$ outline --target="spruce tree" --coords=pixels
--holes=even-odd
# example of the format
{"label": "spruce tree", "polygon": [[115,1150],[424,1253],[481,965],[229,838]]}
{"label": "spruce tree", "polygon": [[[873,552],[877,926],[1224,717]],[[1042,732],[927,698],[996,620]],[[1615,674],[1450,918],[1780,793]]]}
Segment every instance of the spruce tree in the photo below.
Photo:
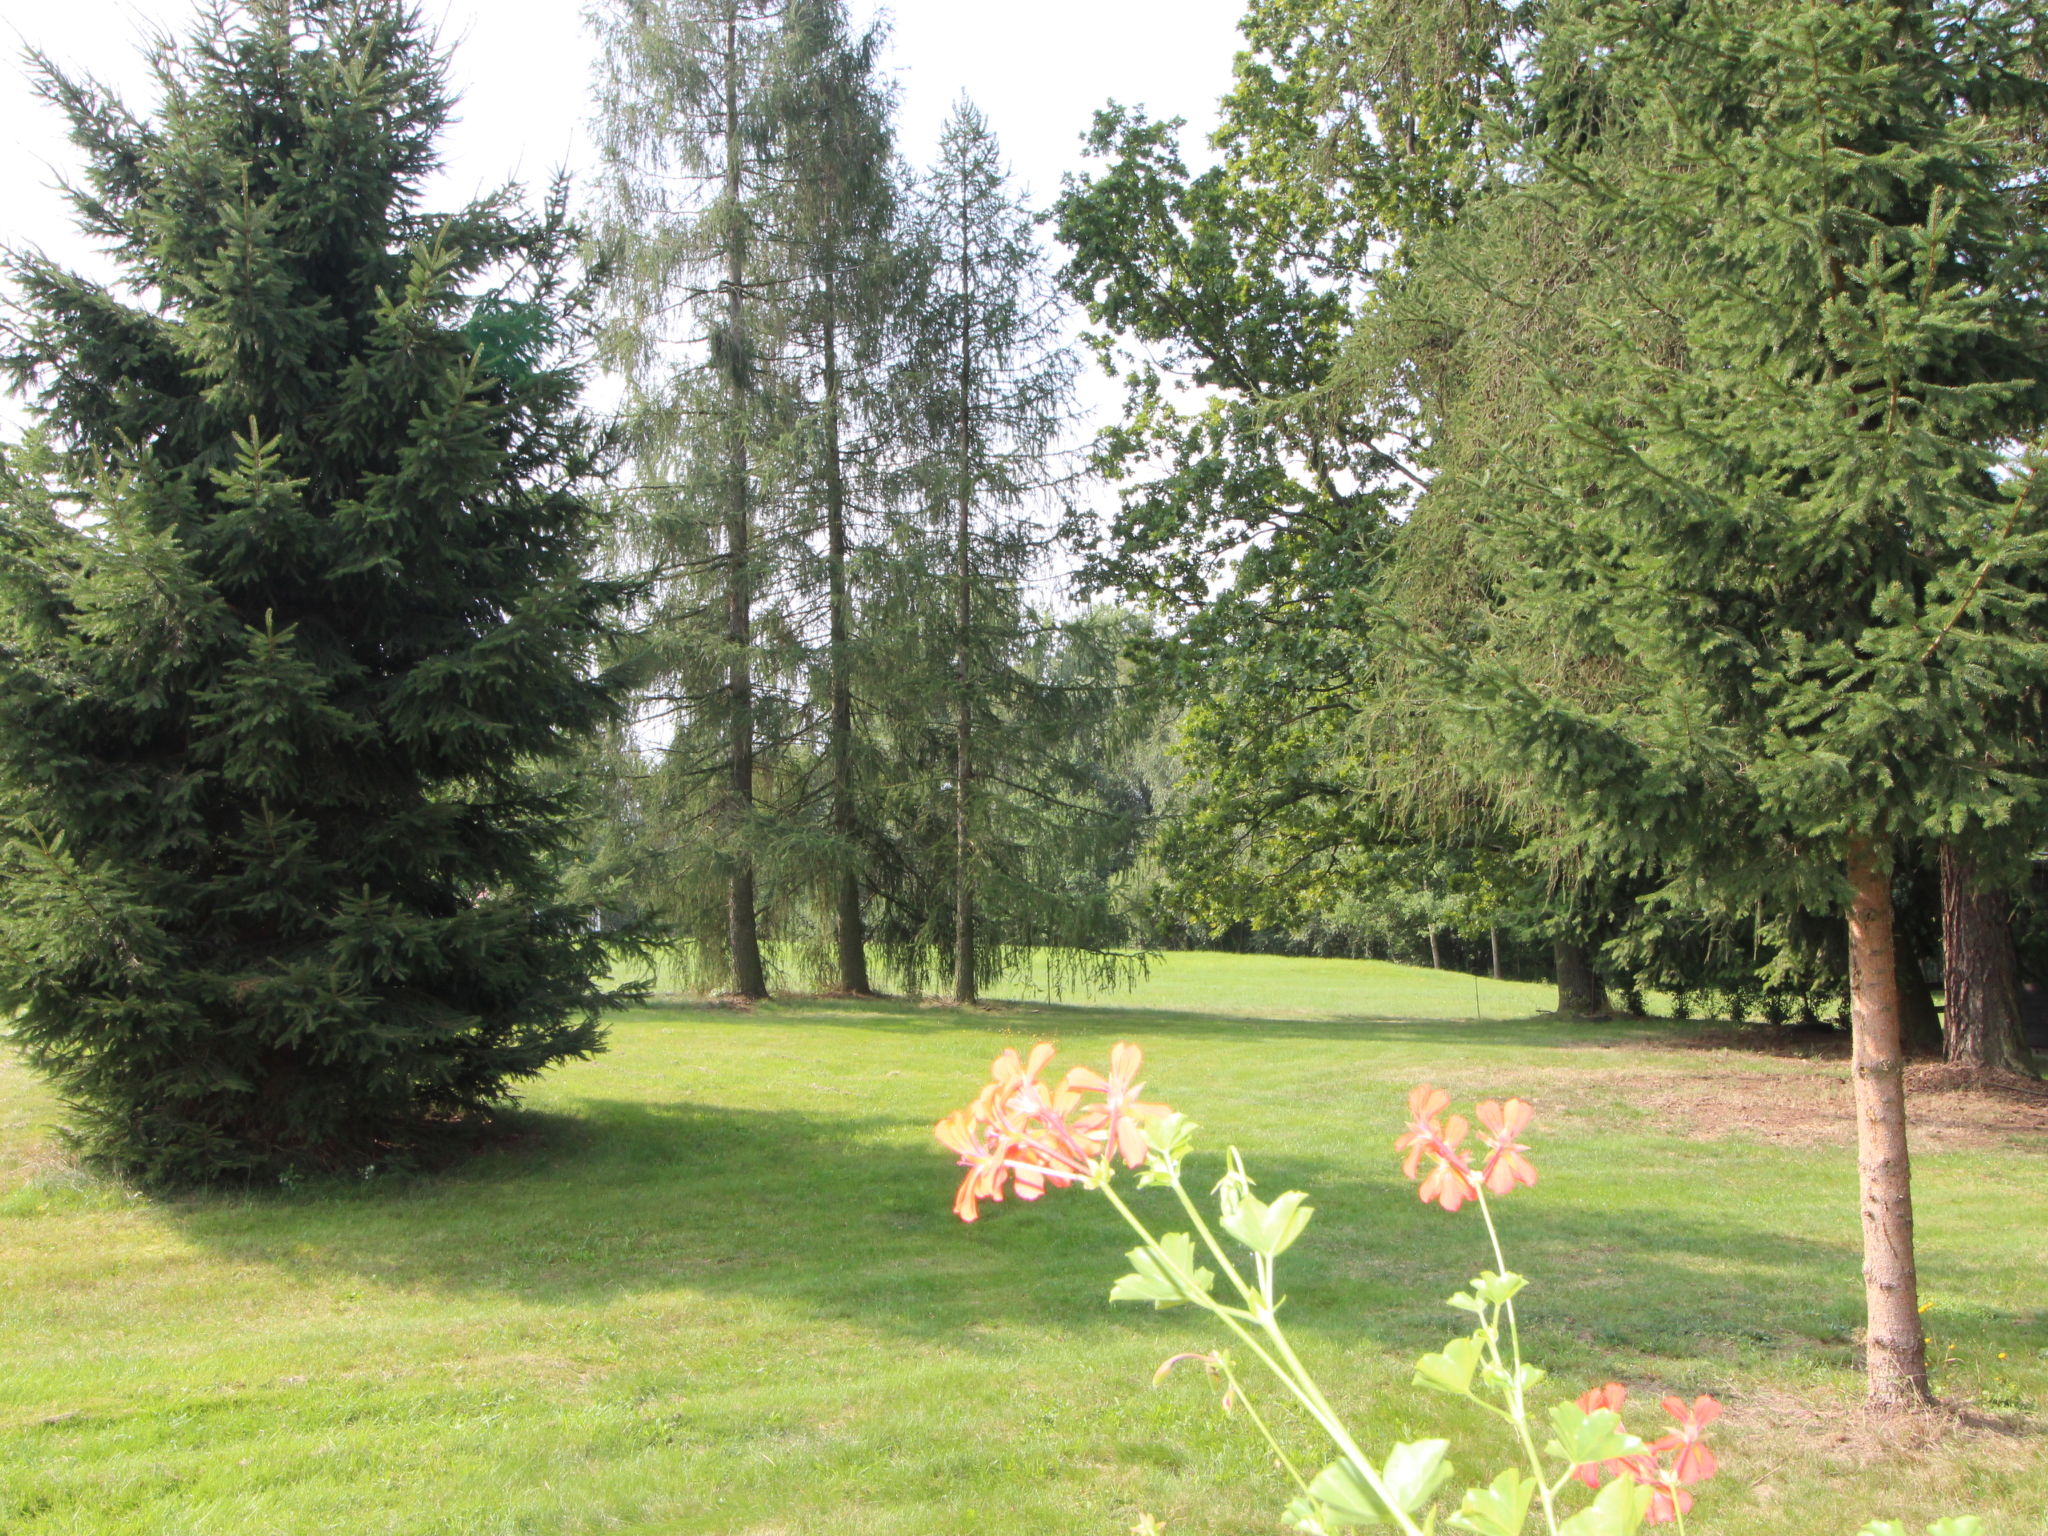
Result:
{"label": "spruce tree", "polygon": [[1751,0],[1717,7],[1592,3],[1553,13],[1535,90],[1545,129],[1539,169],[1515,195],[1602,256],[1578,297],[1591,347],[1563,371],[1530,361],[1552,396],[1546,450],[1521,463],[1494,461],[1462,491],[1497,555],[1493,612],[1583,659],[1605,688],[1562,696],[1498,655],[1448,651],[1445,675],[1497,762],[1525,773],[1596,846],[1721,901],[1833,906],[1846,914],[1864,1226],[1869,1398],[1887,1408],[1925,1397],[1928,1382],[1917,1305],[1903,1091],[1893,866],[1928,837],[2038,830],[2045,790],[2033,733],[2011,705],[2048,682],[2048,637],[2038,619],[2048,535],[2028,444],[2048,425],[2039,229],[2013,191],[2047,105],[2023,7],[1994,10],[1900,0]]}
{"label": "spruce tree", "polygon": [[191,1179],[381,1162],[430,1120],[478,1116],[550,1064],[597,1050],[606,958],[587,909],[564,898],[557,871],[576,832],[573,791],[546,772],[613,712],[612,684],[593,664],[618,593],[584,575],[599,523],[581,488],[595,466],[565,352],[580,304],[560,196],[535,218],[505,193],[441,215],[420,206],[450,105],[443,61],[414,10],[394,0],[251,0],[210,12],[185,46],[162,45],[151,59],[162,104],[141,118],[96,84],[42,65],[42,91],[67,115],[87,169],[71,200],[120,273],[105,285],[18,250],[4,358],[38,423],[0,480],[0,991],[26,1054],[66,1095],[88,1148],[153,1177]]}

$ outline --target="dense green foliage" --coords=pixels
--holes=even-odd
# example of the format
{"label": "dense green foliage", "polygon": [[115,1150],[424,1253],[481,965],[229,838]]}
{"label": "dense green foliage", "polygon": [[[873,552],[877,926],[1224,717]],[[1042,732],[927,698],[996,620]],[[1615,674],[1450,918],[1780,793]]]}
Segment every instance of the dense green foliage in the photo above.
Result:
{"label": "dense green foliage", "polygon": [[576,826],[577,789],[551,767],[613,709],[612,687],[591,665],[617,594],[585,575],[599,523],[579,485],[595,466],[563,350],[579,299],[563,285],[574,242],[558,199],[537,219],[504,194],[442,216],[417,205],[449,107],[441,62],[415,16],[385,0],[224,10],[155,62],[162,107],[140,120],[101,89],[44,67],[44,91],[69,117],[88,170],[73,196],[81,223],[119,263],[112,287],[17,252],[6,362],[33,401],[38,433],[9,459],[0,498],[0,987],[24,1051],[60,1085],[90,1148],[153,1175],[194,1177],[381,1162],[426,1119],[484,1111],[546,1065],[596,1050],[605,963],[585,909],[562,898],[557,867]]}
{"label": "dense green foliage", "polygon": [[[1925,31],[1921,73],[1880,88],[1927,100],[1915,147],[1868,148],[1849,127],[1824,188],[1802,184],[1785,80],[1728,63],[1807,13],[1778,3],[1674,21],[1596,5],[1379,5],[1370,0],[1277,0],[1252,6],[1211,169],[1190,175],[1167,125],[1113,107],[1099,117],[1091,149],[1107,165],[1071,182],[1059,209],[1069,284],[1100,328],[1103,359],[1127,374],[1128,405],[1100,452],[1119,504],[1100,526],[1085,576],[1162,610],[1168,636],[1148,657],[1180,695],[1179,770],[1153,904],[1173,928],[1295,947],[1422,955],[1451,935],[1503,937],[1522,965],[1552,944],[1567,1006],[1603,1007],[1601,984],[1711,992],[1715,1005],[1788,1017],[1834,1012],[1845,982],[1842,946],[1824,933],[1840,886],[1759,803],[1718,804],[1697,763],[1648,772],[1642,715],[1707,707],[1664,687],[1698,649],[1687,622],[1741,634],[1716,665],[1763,665],[1803,622],[1721,568],[1732,551],[1824,608],[1854,586],[1844,571],[1788,573],[1815,552],[1791,521],[1781,544],[1716,533],[1674,493],[1674,546],[1645,542],[1637,502],[1585,491],[1598,453],[1636,453],[1637,438],[1596,424],[1640,410],[1667,446],[1709,456],[1740,440],[1744,457],[1716,469],[1731,487],[1771,457],[1821,452],[1818,415],[1724,418],[1724,362],[1698,330],[1737,348],[1784,322],[1822,325],[1773,208],[1807,208],[1846,252],[1875,199],[1902,241],[1929,210],[1912,181],[1958,173],[1931,240],[1957,250],[1943,258],[1978,284],[1835,390],[1918,369],[1962,455],[1897,486],[1910,499],[1977,464],[1980,483],[1897,536],[1920,636],[1857,682],[1815,655],[1803,708],[1824,720],[1812,688],[1925,689],[1924,709],[1863,714],[1869,744],[1924,741],[1941,784],[1896,782],[1902,962],[1907,989],[1941,948],[1932,840],[1975,850],[2006,888],[2024,882],[2036,727],[2032,548],[2022,483],[2035,349],[2023,280],[2035,227],[2031,9],[1876,8],[1867,25]],[[1747,181],[1683,158],[1702,125],[1745,147]],[[1970,304],[1998,307],[2004,353],[1963,340]],[[1627,582],[1662,583],[1670,604],[1612,613]],[[1897,296],[1928,275],[1903,246],[1885,250]],[[1840,111],[1891,65],[1845,65]],[[1559,62],[1606,46],[1630,38],[1621,60],[1573,73]],[[1615,397],[1628,357],[1648,360],[1638,391]],[[1949,616],[1932,673],[1906,678]],[[1749,527],[1778,515],[1752,498]]]}
{"label": "dense green foliage", "polygon": [[2013,153],[2047,105],[2010,18],[1973,22],[1938,7],[1769,5],[1702,13],[1598,7],[1547,37],[1535,97],[1546,123],[1541,181],[1517,198],[1559,238],[1614,247],[1578,287],[1581,370],[1544,376],[1550,410],[1534,460],[1497,460],[1433,487],[1504,550],[1492,609],[1572,650],[1601,681],[1570,696],[1530,687],[1525,668],[1477,666],[1450,679],[1484,710],[1480,737],[1523,765],[1581,830],[1637,864],[1661,861],[1677,882],[1774,902],[1833,902],[1841,839],[2033,824],[2042,789],[2032,705],[2048,675],[2039,605],[2048,541],[2027,447],[2048,424],[2043,315],[2031,282],[2044,239],[2031,210],[2010,192],[2027,168]]}
{"label": "dense green foliage", "polygon": [[1162,843],[1158,906],[1199,934],[1250,930],[1258,943],[1435,956],[1459,933],[1521,965],[1574,957],[1612,937],[1630,893],[1613,872],[1443,741],[1437,688],[1410,675],[1383,639],[1390,608],[1425,613],[1462,604],[1480,576],[1457,552],[1413,553],[1418,497],[1443,462],[1440,370],[1406,352],[1385,372],[1359,368],[1360,303],[1405,275],[1413,246],[1500,180],[1524,103],[1511,59],[1528,34],[1525,8],[1288,1],[1252,6],[1211,169],[1191,176],[1176,147],[1176,128],[1113,107],[1099,116],[1090,149],[1107,166],[1071,182],[1058,213],[1072,255],[1063,276],[1099,327],[1104,364],[1126,371],[1126,416],[1102,441],[1100,459],[1119,500],[1096,534],[1085,577],[1164,610],[1172,637],[1147,657],[1185,702],[1177,753],[1183,773]]}

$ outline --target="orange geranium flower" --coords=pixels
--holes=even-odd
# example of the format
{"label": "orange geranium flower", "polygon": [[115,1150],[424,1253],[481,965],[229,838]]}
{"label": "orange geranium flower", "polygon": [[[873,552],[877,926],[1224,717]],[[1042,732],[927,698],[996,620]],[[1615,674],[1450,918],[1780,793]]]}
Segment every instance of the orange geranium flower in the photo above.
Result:
{"label": "orange geranium flower", "polygon": [[1409,1096],[1410,1126],[1396,1140],[1396,1150],[1404,1152],[1403,1171],[1406,1177],[1416,1179],[1425,1153],[1435,1161],[1431,1171],[1421,1179],[1418,1194],[1422,1202],[1439,1204],[1452,1213],[1479,1194],[1479,1187],[1464,1156],[1457,1150],[1470,1129],[1463,1116],[1452,1115],[1447,1122],[1438,1118],[1449,1103],[1448,1094],[1425,1083],[1412,1090]]}
{"label": "orange geranium flower", "polygon": [[1626,1476],[1648,1490],[1652,1496],[1650,1505],[1644,1516],[1644,1522],[1651,1525],[1670,1523],[1693,1508],[1693,1497],[1666,1473],[1654,1455],[1644,1454],[1626,1459],[1619,1464],[1621,1475]]}
{"label": "orange geranium flower", "polygon": [[1043,1097],[1044,1088],[1038,1077],[1054,1055],[1056,1048],[1049,1042],[1039,1042],[1032,1048],[1028,1060],[1021,1059],[1014,1048],[1006,1049],[991,1063],[991,1085],[1011,1099]]}
{"label": "orange geranium flower", "polygon": [[[1603,1409],[1620,1414],[1627,1398],[1627,1388],[1621,1383],[1609,1382],[1578,1396],[1576,1403],[1581,1411],[1589,1415]],[[1618,1460],[1604,1463],[1581,1463],[1573,1466],[1571,1474],[1588,1487],[1597,1489],[1603,1477],[1610,1478],[1623,1474],[1626,1469],[1624,1463]]]}
{"label": "orange geranium flower", "polygon": [[1680,1484],[1692,1484],[1712,1477],[1718,1468],[1716,1458],[1703,1439],[1705,1427],[1721,1415],[1721,1405],[1711,1396],[1701,1395],[1689,1406],[1676,1396],[1663,1398],[1662,1407],[1678,1422],[1678,1428],[1650,1444],[1653,1452],[1676,1451],[1672,1471],[1673,1482]]}
{"label": "orange geranium flower", "polygon": [[[1094,1179],[1105,1172],[1112,1155],[1121,1155],[1130,1167],[1140,1166],[1149,1154],[1142,1122],[1171,1112],[1165,1105],[1141,1102],[1136,1075],[1143,1059],[1137,1047],[1121,1043],[1114,1050],[1109,1078],[1078,1068],[1055,1090],[1042,1077],[1055,1052],[1051,1043],[1040,1042],[1024,1057],[1008,1048],[991,1063],[990,1078],[971,1104],[936,1123],[933,1133],[966,1170],[953,1204],[962,1221],[976,1220],[981,1201],[1002,1201],[1007,1190],[1026,1202],[1041,1197],[1049,1185],[1059,1187]],[[1087,1093],[1102,1093],[1101,1102],[1087,1102]]]}
{"label": "orange geranium flower", "polygon": [[[1678,1421],[1678,1429],[1649,1444],[1641,1453],[1603,1463],[1574,1465],[1571,1473],[1589,1487],[1598,1487],[1603,1478],[1626,1477],[1651,1492],[1651,1503],[1644,1517],[1647,1524],[1671,1523],[1694,1506],[1685,1486],[1713,1476],[1718,1467],[1712,1452],[1701,1440],[1705,1427],[1721,1414],[1721,1407],[1712,1397],[1700,1396],[1689,1406],[1676,1396],[1663,1399],[1662,1407]],[[1590,1413],[1605,1407],[1619,1412],[1627,1393],[1619,1383],[1609,1383],[1576,1399],[1581,1410]],[[1662,1462],[1664,1452],[1678,1453],[1669,1469]]]}
{"label": "orange geranium flower", "polygon": [[1537,1171],[1526,1156],[1527,1148],[1517,1139],[1533,1118],[1533,1107],[1520,1098],[1510,1098],[1504,1104],[1495,1100],[1482,1101],[1475,1111],[1486,1133],[1482,1140],[1490,1150],[1480,1174],[1486,1189],[1497,1196],[1503,1196],[1519,1185],[1532,1186],[1537,1180]]}
{"label": "orange geranium flower", "polygon": [[1576,1402],[1581,1411],[1588,1414],[1605,1409],[1619,1414],[1626,1402],[1627,1390],[1624,1385],[1616,1382],[1609,1382],[1581,1395]]}
{"label": "orange geranium flower", "polygon": [[1006,1161],[1001,1142],[989,1134],[986,1126],[978,1123],[973,1106],[952,1112],[934,1126],[934,1134],[968,1170],[957,1191],[953,1208],[961,1220],[971,1222],[978,1218],[978,1202],[985,1200],[1001,1200],[1003,1184],[1007,1176]]}
{"label": "orange geranium flower", "polygon": [[1085,1137],[1098,1138],[1105,1150],[1113,1148],[1129,1168],[1138,1168],[1146,1161],[1150,1151],[1142,1125],[1172,1112],[1165,1104],[1144,1102],[1140,1097],[1143,1085],[1136,1078],[1142,1066],[1142,1052],[1137,1045],[1119,1042],[1112,1049],[1109,1075],[1105,1077],[1086,1067],[1071,1068],[1064,1079],[1063,1090],[1077,1097],[1083,1093],[1102,1093],[1102,1101],[1081,1111],[1076,1119]]}
{"label": "orange geranium flower", "polygon": [[1465,1202],[1478,1198],[1479,1186],[1466,1163],[1456,1150],[1469,1128],[1461,1116],[1452,1116],[1448,1122],[1440,1147],[1433,1147],[1434,1167],[1419,1185],[1418,1196],[1425,1203],[1438,1203],[1448,1212],[1456,1212]]}
{"label": "orange geranium flower", "polygon": [[1438,1118],[1450,1102],[1449,1093],[1423,1083],[1410,1091],[1408,1102],[1410,1118],[1408,1128],[1396,1138],[1395,1149],[1405,1153],[1402,1166],[1404,1175],[1412,1180],[1417,1179],[1421,1157],[1441,1135],[1442,1127]]}

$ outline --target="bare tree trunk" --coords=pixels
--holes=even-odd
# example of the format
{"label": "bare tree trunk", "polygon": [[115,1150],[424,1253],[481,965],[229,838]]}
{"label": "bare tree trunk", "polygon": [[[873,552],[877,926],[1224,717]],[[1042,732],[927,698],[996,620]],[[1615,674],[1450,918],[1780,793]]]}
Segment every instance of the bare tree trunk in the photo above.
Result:
{"label": "bare tree trunk", "polygon": [[1429,948],[1432,968],[1442,969],[1442,960],[1438,930],[1432,925],[1428,934]]}
{"label": "bare tree trunk", "polygon": [[1594,969],[1586,946],[1559,937],[1554,942],[1554,956],[1559,994],[1557,1013],[1562,1017],[1597,1018],[1606,1016],[1609,1010],[1604,984]]}
{"label": "bare tree trunk", "polygon": [[955,537],[956,620],[955,911],[954,1003],[964,1005],[976,1001],[975,900],[971,820],[972,748],[971,591],[973,474],[971,417],[973,276],[969,228],[963,185],[961,233],[961,324],[958,386],[960,391],[956,446],[959,456]]}
{"label": "bare tree trunk", "polygon": [[[841,383],[837,360],[836,287],[828,272],[825,297],[827,309],[823,337],[827,551],[828,560],[830,701],[828,740],[831,821],[844,858],[849,859],[857,825],[852,778],[852,691],[850,671],[850,597],[846,566],[848,545],[841,440]],[[834,875],[835,938],[839,990],[852,995],[870,994],[859,871],[848,861]]]}
{"label": "bare tree trunk", "polygon": [[1847,872],[1852,898],[1848,925],[1851,1010],[1866,1308],[1866,1366],[1868,1403],[1876,1409],[1901,1409],[1930,1399],[1918,1304],[1896,962],[1894,958],[1891,881],[1868,840],[1853,838],[1848,845]]}
{"label": "bare tree trunk", "polygon": [[1502,980],[1502,967],[1499,930],[1497,926],[1491,926],[1489,932],[1491,955],[1491,978],[1497,981]]}
{"label": "bare tree trunk", "polygon": [[1943,841],[1940,851],[1943,927],[1946,1059],[1952,1064],[1983,1072],[2034,1074],[2022,1031],[2015,949],[2011,932],[2011,902],[2007,891],[1983,884],[1977,862],[1951,841]]}
{"label": "bare tree trunk", "polygon": [[[733,992],[747,998],[766,997],[767,990],[758,936],[755,870],[745,840],[754,798],[753,694],[750,659],[751,633],[750,508],[746,397],[750,390],[747,321],[743,301],[745,270],[743,245],[737,234],[730,234],[726,243],[728,345],[735,407],[728,450],[728,486],[724,536],[726,546],[729,740],[728,832],[737,835],[728,888],[728,926]],[[742,124],[738,100],[738,13],[736,5],[726,15],[725,122],[725,192],[735,204],[742,193]]]}

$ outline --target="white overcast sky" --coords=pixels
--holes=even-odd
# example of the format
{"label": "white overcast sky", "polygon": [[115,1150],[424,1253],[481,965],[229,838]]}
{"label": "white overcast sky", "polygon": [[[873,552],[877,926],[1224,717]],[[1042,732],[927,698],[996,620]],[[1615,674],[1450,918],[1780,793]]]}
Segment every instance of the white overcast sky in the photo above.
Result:
{"label": "white overcast sky", "polygon": [[[1229,80],[1243,0],[897,0],[882,7],[893,20],[892,66],[902,88],[901,145],[913,163],[929,161],[943,118],[963,90],[979,104],[1000,137],[1016,175],[1039,207],[1057,193],[1062,173],[1080,167],[1079,140],[1096,108],[1110,99],[1189,120],[1188,149],[1198,153]],[[582,19],[584,0],[424,0],[452,49],[460,118],[445,140],[446,167],[430,201],[446,206],[512,178],[538,185],[555,167],[588,165],[591,43]],[[98,76],[142,107],[149,97],[140,55],[143,37],[156,30],[185,31],[194,10],[188,0],[0,0],[0,130],[12,151],[0,157],[0,239],[89,264],[53,184],[75,163],[54,112],[34,96],[21,51],[39,47],[68,69]],[[1091,412],[1107,411],[1114,397],[1105,380],[1083,392]],[[851,0],[857,15],[873,14],[874,0]]]}

